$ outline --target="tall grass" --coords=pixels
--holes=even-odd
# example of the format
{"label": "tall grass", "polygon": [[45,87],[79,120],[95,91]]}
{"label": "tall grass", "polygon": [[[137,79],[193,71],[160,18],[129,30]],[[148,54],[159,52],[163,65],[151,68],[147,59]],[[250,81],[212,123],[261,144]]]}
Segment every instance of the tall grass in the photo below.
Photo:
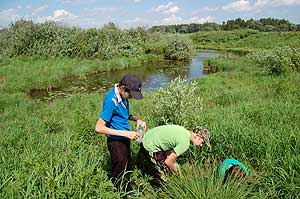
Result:
{"label": "tall grass", "polygon": [[[190,148],[189,152],[185,154],[180,161],[181,163],[188,162],[198,165],[190,170],[196,170],[205,166],[205,160],[211,160],[211,163],[219,162],[228,157],[233,157],[239,159],[247,165],[250,171],[250,178],[256,176],[258,180],[251,181],[236,189],[231,187],[226,190],[219,187],[217,182],[213,181],[213,175],[208,171],[203,171],[203,176],[189,171],[187,175],[180,178],[172,178],[157,196],[165,198],[212,198],[217,197],[214,192],[219,193],[220,197],[237,197],[245,198],[249,197],[258,198],[264,197],[273,198],[295,198],[300,197],[299,164],[300,140],[299,127],[300,117],[298,113],[300,109],[299,103],[300,99],[299,90],[300,77],[298,73],[277,77],[266,75],[260,68],[256,68],[254,62],[245,57],[234,57],[230,58],[223,58],[214,60],[214,64],[223,67],[231,66],[231,70],[220,73],[211,74],[207,77],[197,80],[190,85],[184,85],[182,89],[188,91],[193,84],[194,95],[188,95],[188,102],[182,97],[183,102],[186,106],[184,110],[190,110],[190,115],[201,115],[196,119],[180,113],[180,108],[176,105],[169,110],[178,117],[182,116],[183,125],[190,129],[191,124],[197,123],[208,127],[212,133],[212,151],[205,148]],[[147,102],[143,107],[150,128],[162,124],[158,117],[163,118],[168,117],[169,113],[160,108],[152,110],[153,104],[163,103],[167,99],[175,99],[179,92],[170,92],[164,96],[154,97],[151,102]],[[203,110],[198,112],[191,104],[196,103],[199,96],[203,101]],[[204,180],[208,178],[211,182],[208,186]],[[151,117],[153,111],[157,117]],[[210,189],[212,193],[203,192]],[[211,164],[213,168],[218,164]],[[236,184],[235,188],[240,185]]]}
{"label": "tall grass", "polygon": [[164,185],[160,191],[156,195],[157,198],[174,198],[183,199],[188,198],[192,199],[205,198],[215,199],[232,198],[267,198],[267,195],[264,193],[260,193],[255,191],[255,185],[259,182],[259,178],[253,175],[251,178],[235,181],[232,179],[223,184],[223,178],[217,178],[216,171],[216,165],[210,164],[205,164],[200,166],[192,164],[185,164],[182,169],[182,176],[172,176],[169,180],[170,182]]}

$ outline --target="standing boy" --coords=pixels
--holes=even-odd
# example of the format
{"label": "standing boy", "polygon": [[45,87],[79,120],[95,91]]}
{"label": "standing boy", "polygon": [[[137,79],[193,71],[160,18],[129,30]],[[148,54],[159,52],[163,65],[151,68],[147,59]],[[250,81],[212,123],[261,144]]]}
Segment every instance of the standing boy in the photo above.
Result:
{"label": "standing boy", "polygon": [[181,126],[177,125],[162,125],[149,130],[144,136],[143,141],[138,156],[140,163],[140,167],[143,172],[154,177],[152,184],[156,185],[162,181],[165,181],[165,176],[174,173],[179,173],[178,168],[176,162],[177,157],[183,154],[189,148],[190,142],[195,146],[201,146],[207,144],[210,148],[210,135],[209,131],[205,128],[201,127],[196,127],[194,130],[190,131]]}
{"label": "standing boy", "polygon": [[146,127],[145,122],[130,114],[129,109],[129,100],[127,100],[131,98],[138,99],[142,99],[143,97],[141,92],[142,86],[140,79],[136,75],[128,74],[123,77],[120,82],[113,87],[106,95],[103,102],[103,107],[102,111],[99,116],[95,129],[98,133],[107,135],[107,143],[110,154],[112,165],[112,173],[111,173],[114,184],[117,185],[119,177],[123,174],[125,170],[131,170],[131,161],[130,144],[130,140],[134,140],[139,138],[139,134],[134,131],[130,131],[129,120],[136,122],[138,127],[140,124],[144,124],[144,131]]}

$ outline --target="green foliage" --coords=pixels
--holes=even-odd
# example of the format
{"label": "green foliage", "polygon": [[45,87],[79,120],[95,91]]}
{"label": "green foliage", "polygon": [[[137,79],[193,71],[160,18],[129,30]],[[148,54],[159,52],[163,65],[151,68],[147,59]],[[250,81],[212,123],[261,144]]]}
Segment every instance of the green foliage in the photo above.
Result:
{"label": "green foliage", "polygon": [[277,46],[285,46],[296,47],[296,48],[300,46],[300,32],[282,32],[284,33],[276,32],[272,32],[268,33],[264,32],[263,33],[253,30],[237,30],[233,31],[229,31],[207,32],[201,32],[195,33],[188,35],[192,40],[196,48],[205,49],[210,49],[223,50],[237,52],[241,52],[244,54],[248,52],[256,51],[258,49],[271,49]]}
{"label": "green foliage", "polygon": [[200,31],[217,31],[221,30],[222,26],[216,23],[206,22],[208,23],[201,24],[197,24],[193,23],[189,24],[185,24],[169,25],[153,26],[148,30],[151,32],[172,33],[192,33]]}
{"label": "green foliage", "polygon": [[[0,38],[3,38],[0,43],[3,47],[0,51],[1,55],[13,57],[23,55],[29,56],[50,57],[60,57],[65,56],[69,57],[92,58],[102,59],[106,60],[118,57],[135,57],[153,53],[157,55],[164,55],[166,49],[175,58],[182,59],[190,56],[190,52],[191,44],[182,39],[173,38],[173,40],[178,42],[165,42],[161,36],[153,33],[153,35],[141,28],[122,30],[117,27],[113,24],[108,24],[100,29],[90,29],[70,28],[58,25],[53,22],[48,22],[39,24],[35,24],[31,21],[21,20],[10,25],[10,27],[0,32]],[[176,47],[171,45],[179,45]]]}
{"label": "green foliage", "polygon": [[299,72],[300,70],[300,48],[291,48],[287,46],[285,47],[277,47],[271,50],[262,50],[255,52],[250,55],[257,63],[260,67],[264,68],[266,72],[277,75],[289,72],[290,71],[295,71]]}
{"label": "green foliage", "polygon": [[154,26],[149,29],[150,32],[173,33],[193,33],[203,31],[221,31],[219,30],[229,31],[243,29],[251,29],[263,32],[270,32],[275,31],[279,32],[294,31],[299,31],[299,25],[290,23],[288,20],[282,19],[264,18],[257,20],[250,19],[246,20],[239,18],[227,21],[222,23],[222,25],[216,23],[212,23],[208,22],[203,24],[194,24],[196,23],[186,24],[168,25]]}
{"label": "green foliage", "polygon": [[188,38],[186,38],[176,35],[172,36],[167,37],[166,41],[165,58],[175,60],[179,60],[188,59],[192,53],[191,42]]}
{"label": "green foliage", "polygon": [[246,38],[252,35],[258,34],[258,31],[252,30],[240,30],[236,31],[223,31],[205,32],[201,32],[195,33],[190,36],[193,42],[199,46],[204,46],[208,45],[212,46],[216,45],[218,46],[224,43],[228,43],[234,41],[238,41]]}
{"label": "green foliage", "polygon": [[164,42],[165,40],[161,38],[161,34],[157,33],[152,33],[150,38],[149,40],[145,42],[144,47],[146,55],[147,54],[158,54],[156,55],[164,54],[164,52],[166,48],[166,42]]}
{"label": "green foliage", "polygon": [[154,96],[154,102],[153,108],[154,112],[153,118],[156,122],[157,125],[170,124],[176,124],[185,126],[194,127],[200,123],[202,115],[203,102],[201,98],[196,96],[196,84],[192,82],[184,87],[181,85],[186,81],[179,78],[170,83],[170,84],[167,88],[163,88],[158,91]]}

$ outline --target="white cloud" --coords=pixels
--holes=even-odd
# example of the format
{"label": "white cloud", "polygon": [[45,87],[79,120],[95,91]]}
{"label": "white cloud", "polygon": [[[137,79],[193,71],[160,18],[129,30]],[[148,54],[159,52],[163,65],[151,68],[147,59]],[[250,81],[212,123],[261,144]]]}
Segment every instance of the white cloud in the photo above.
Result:
{"label": "white cloud", "polygon": [[48,9],[48,5],[46,4],[44,5],[39,7],[39,8],[33,10],[37,13],[39,13],[44,11]]}
{"label": "white cloud", "polygon": [[[42,6],[41,6],[35,9],[34,8],[31,14],[33,16],[35,16],[39,14],[48,9],[48,5],[47,4]],[[30,9],[32,8],[27,8]]]}
{"label": "white cloud", "polygon": [[202,24],[208,22],[214,22],[215,20],[215,18],[211,16],[206,16],[208,17],[193,17],[189,19],[184,21],[184,23],[188,23],[186,24],[193,23]]}
{"label": "white cloud", "polygon": [[258,0],[254,3],[254,7],[257,8],[262,8],[266,6],[266,4],[267,6],[270,0]]}
{"label": "white cloud", "polygon": [[52,16],[40,17],[38,19],[39,22],[50,21],[58,22],[63,23],[71,24],[74,25],[78,24],[76,20],[79,18],[79,17],[65,10],[55,10]]}
{"label": "white cloud", "polygon": [[283,5],[289,6],[300,5],[300,0],[257,0],[257,2],[263,1],[267,2],[267,5],[280,6],[285,6]]}
{"label": "white cloud", "polygon": [[177,13],[180,9],[178,5],[177,7],[177,4],[172,2],[168,2],[170,3],[164,5],[160,5],[154,8],[152,8],[152,11],[155,12],[161,13],[168,14],[172,13],[173,14]]}
{"label": "white cloud", "polygon": [[80,3],[82,1],[80,0],[64,0],[61,2],[66,3]]}
{"label": "white cloud", "polygon": [[243,0],[238,0],[240,1],[233,2],[229,4],[222,7],[223,10],[236,11],[241,12],[245,11],[249,11],[252,10],[252,7],[249,1]]}
{"label": "white cloud", "polygon": [[169,17],[167,17],[163,19],[162,20],[164,24],[177,24],[182,23],[182,18],[173,14],[174,15],[172,15]]}
{"label": "white cloud", "polygon": [[265,8],[270,7],[289,6],[295,6],[300,5],[300,0],[256,0],[251,6],[251,3],[249,1],[245,0],[239,0],[226,5],[222,7],[223,10],[230,11],[239,11],[237,12],[251,11],[258,12]]}
{"label": "white cloud", "polygon": [[212,8],[208,7],[204,7],[203,10],[206,11],[215,11],[219,10],[219,7]]}
{"label": "white cloud", "polygon": [[136,3],[138,3],[142,1],[143,0],[132,0]]}
{"label": "white cloud", "polygon": [[124,22],[128,28],[129,27],[144,26],[148,26],[149,22],[148,21],[138,17],[136,17],[136,18],[128,20],[127,20]]}
{"label": "white cloud", "polygon": [[10,23],[19,19],[21,19],[21,17],[18,13],[18,9],[11,8],[9,9],[0,11],[0,23],[2,24],[6,24]]}
{"label": "white cloud", "polygon": [[97,8],[87,9],[86,7],[85,11],[90,12],[99,13],[108,12],[112,12],[117,10],[117,8],[109,7],[95,7]]}
{"label": "white cloud", "polygon": [[127,20],[124,22],[129,23],[137,23],[145,21],[145,20],[142,19],[138,17],[135,18],[130,20]]}

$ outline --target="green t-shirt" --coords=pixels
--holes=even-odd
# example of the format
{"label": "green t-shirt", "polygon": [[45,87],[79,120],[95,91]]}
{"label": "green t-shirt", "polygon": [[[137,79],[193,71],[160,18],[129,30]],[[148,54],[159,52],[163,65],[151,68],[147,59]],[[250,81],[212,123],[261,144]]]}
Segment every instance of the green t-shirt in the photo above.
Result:
{"label": "green t-shirt", "polygon": [[174,150],[177,156],[181,155],[182,154],[189,148],[190,140],[190,133],[188,130],[181,126],[177,125],[162,125],[164,126],[159,126],[152,129],[151,129],[145,133],[143,140],[143,145],[146,150],[150,152],[156,152],[161,151]]}

